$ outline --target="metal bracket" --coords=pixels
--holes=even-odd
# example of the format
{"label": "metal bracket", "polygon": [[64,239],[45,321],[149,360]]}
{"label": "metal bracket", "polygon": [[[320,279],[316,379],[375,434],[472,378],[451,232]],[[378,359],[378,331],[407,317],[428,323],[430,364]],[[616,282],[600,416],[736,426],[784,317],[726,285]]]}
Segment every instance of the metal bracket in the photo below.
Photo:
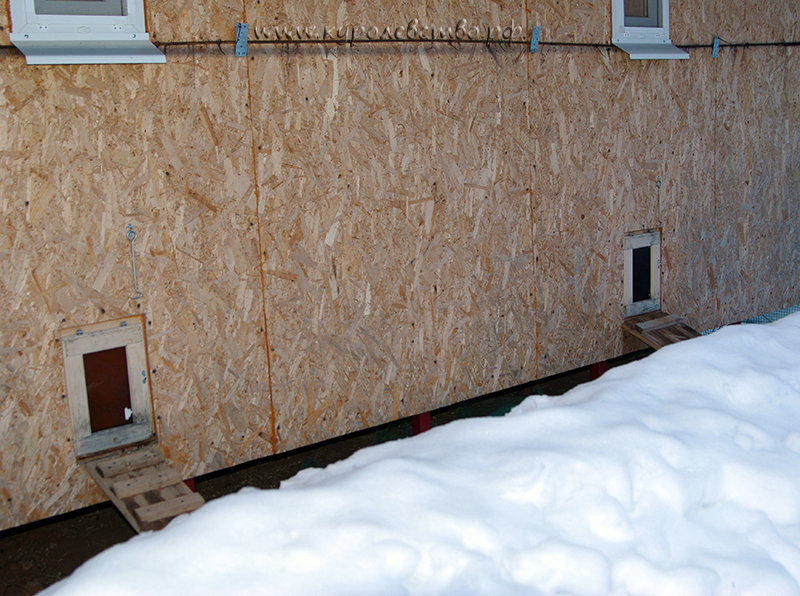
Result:
{"label": "metal bracket", "polygon": [[541,26],[533,26],[532,31],[530,45],[530,53],[537,53],[538,51],[541,30]]}
{"label": "metal bracket", "polygon": [[137,237],[136,233],[133,229],[132,224],[127,224],[128,231],[126,234],[126,238],[131,242],[131,255],[133,276],[134,294],[128,300],[137,300],[143,297],[143,293],[138,290],[137,277],[134,243]]}
{"label": "metal bracket", "polygon": [[714,59],[718,58],[720,44],[720,40],[721,40],[720,36],[715,36],[713,45],[712,56]]}
{"label": "metal bracket", "polygon": [[248,23],[237,23],[236,28],[235,55],[237,57],[247,57],[247,43]]}

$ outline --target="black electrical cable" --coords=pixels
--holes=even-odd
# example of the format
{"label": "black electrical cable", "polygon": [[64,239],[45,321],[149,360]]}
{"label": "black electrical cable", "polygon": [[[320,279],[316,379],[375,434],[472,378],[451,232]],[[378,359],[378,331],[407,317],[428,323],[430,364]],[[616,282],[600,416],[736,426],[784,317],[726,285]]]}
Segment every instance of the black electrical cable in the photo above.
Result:
{"label": "black electrical cable", "polygon": [[[530,45],[530,40],[510,40],[488,39],[358,39],[353,40],[335,39],[272,39],[268,40],[254,39],[248,39],[248,45],[302,45],[317,44],[332,45],[389,44],[402,44],[406,43],[421,44],[437,44],[442,43],[452,45],[459,44]],[[152,40],[157,47],[190,47],[216,45],[235,45],[235,40],[219,40],[164,41]],[[723,43],[719,47],[736,48],[779,47],[795,47],[800,46],[800,41],[778,41],[776,42],[755,42]],[[612,44],[606,43],[576,42],[539,41],[539,46],[601,48],[610,49],[616,47]],[[675,44],[679,49],[713,49],[713,43],[707,44]],[[16,49],[13,44],[2,44],[0,49]]]}
{"label": "black electrical cable", "polygon": [[[291,45],[325,44],[344,45],[375,44],[401,44],[405,43],[422,44],[476,44],[521,45],[530,46],[530,40],[510,40],[488,39],[482,39],[358,39],[354,40],[334,39],[272,39],[266,40],[254,39],[248,39],[248,45]],[[800,46],[800,41],[778,41],[776,42],[756,42],[722,43],[720,47],[740,48],[761,47],[789,47]],[[192,41],[162,42],[156,41],[152,42],[159,47],[199,46],[206,45],[234,45],[236,40],[196,40]],[[539,46],[604,48],[608,49],[617,47],[609,43],[543,41],[539,41]],[[675,46],[684,49],[713,49],[713,43],[706,44],[675,44]]]}
{"label": "black electrical cable", "polygon": [[[735,48],[766,47],[789,47],[800,46],[800,41],[783,41],[779,42],[745,42],[733,43],[723,42],[720,44],[720,48],[730,47]],[[680,45],[676,44],[676,47],[687,49],[700,49],[713,48],[714,44],[694,44]]]}
{"label": "black electrical cable", "polygon": [[[357,39],[353,40],[337,39],[271,39],[267,40],[255,39],[248,39],[248,45],[297,45],[320,44],[348,45],[389,43],[400,44],[406,43],[421,44],[443,43],[452,45],[457,44],[476,44],[521,45],[530,46],[530,40],[511,40],[489,39],[482,39]],[[759,47],[789,47],[800,46],[800,41],[778,41],[774,42],[745,42],[733,43],[723,42],[720,47],[742,48]],[[197,40],[193,41],[162,42],[156,41],[152,42],[159,47],[199,46],[206,45],[230,45],[235,44],[236,40]],[[568,47],[615,48],[613,44],[605,43],[545,41],[539,41],[540,46]],[[678,48],[689,49],[713,49],[713,43],[707,44],[675,44]]]}

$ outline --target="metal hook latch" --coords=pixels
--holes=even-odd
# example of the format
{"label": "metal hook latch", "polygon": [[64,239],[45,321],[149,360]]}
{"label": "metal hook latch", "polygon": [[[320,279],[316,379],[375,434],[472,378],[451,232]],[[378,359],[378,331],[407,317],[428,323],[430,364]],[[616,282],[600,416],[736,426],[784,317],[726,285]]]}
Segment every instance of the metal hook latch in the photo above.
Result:
{"label": "metal hook latch", "polygon": [[143,293],[138,290],[137,277],[134,243],[137,237],[136,233],[133,229],[132,224],[127,224],[128,231],[125,235],[131,244],[131,253],[134,289],[134,295],[129,298],[131,300],[137,300],[143,297]]}
{"label": "metal hook latch", "polygon": [[663,228],[663,224],[661,214],[661,210],[662,206],[661,202],[662,200],[661,196],[662,180],[660,175],[658,174],[656,184],[658,191],[658,226]]}

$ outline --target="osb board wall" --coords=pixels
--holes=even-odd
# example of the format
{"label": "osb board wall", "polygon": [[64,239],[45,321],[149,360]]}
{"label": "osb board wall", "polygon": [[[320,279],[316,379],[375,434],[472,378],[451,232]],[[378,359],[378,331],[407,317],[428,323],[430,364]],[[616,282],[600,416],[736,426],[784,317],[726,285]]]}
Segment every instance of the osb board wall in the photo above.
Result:
{"label": "osb board wall", "polygon": [[[188,50],[172,52],[167,66],[98,66],[29,68],[17,56],[4,56],[1,74],[3,92],[3,189],[2,252],[3,364],[1,517],[5,527],[102,499],[75,461],[56,329],[142,312],[147,315],[149,359],[159,434],[168,457],[187,473],[219,468],[236,458],[251,458],[270,452],[268,395],[263,334],[263,302],[260,283],[251,132],[246,110],[247,96],[243,64],[216,51],[198,59]],[[129,222],[138,234],[135,244],[141,301],[128,300],[133,293],[129,242],[124,233]]]}
{"label": "osb board wall", "polygon": [[[341,48],[327,52],[284,52],[278,61],[256,53],[253,99],[256,134],[265,140],[259,172],[267,231],[263,244],[272,361],[279,448],[291,447],[452,402],[467,395],[485,393],[529,380],[535,369],[535,328],[530,317],[534,306],[527,154],[526,62],[519,52],[492,55],[481,49],[407,48],[394,52]],[[269,119],[280,108],[286,117]]]}
{"label": "osb board wall", "polygon": [[[796,119],[791,118],[785,88],[790,62],[785,51],[762,55],[730,50],[725,58],[718,73],[718,120],[723,123],[717,129],[720,157],[718,165],[717,208],[719,225],[725,232],[720,239],[720,250],[716,255],[716,270],[720,285],[718,297],[722,320],[728,320],[738,315],[753,316],[762,313],[781,291],[776,279],[795,287],[798,281],[796,264],[777,238],[796,238],[798,206],[797,186],[783,188],[789,176],[796,177],[798,162],[797,149],[800,138]],[[742,295],[747,295],[748,286],[761,289],[742,310]],[[742,77],[743,68],[753,72],[752,76]],[[774,200],[765,203],[762,196],[774,196]],[[744,123],[736,114],[747,114]]]}
{"label": "osb board wall", "polygon": [[148,31],[155,42],[211,40],[227,40],[234,39],[235,23],[244,21],[242,0],[219,0],[196,2],[184,2],[177,4],[170,0],[145,0]]}
{"label": "osb board wall", "polygon": [[[74,461],[56,329],[144,311],[148,319],[149,354],[160,440],[169,458],[189,477],[622,354],[622,237],[625,232],[659,225],[657,177],[661,175],[662,289],[665,308],[703,329],[800,301],[798,293],[798,67],[797,50],[778,48],[725,49],[713,60],[709,48],[692,49],[689,62],[634,62],[615,49],[544,46],[533,56],[522,46],[251,46],[248,59],[233,58],[231,46],[166,47],[167,65],[27,67],[14,50],[0,50],[0,185],[0,302],[7,315],[0,322],[2,365],[0,527],[9,527],[101,500]],[[150,31],[159,42],[233,38],[235,22],[288,25],[403,24],[414,18],[447,26],[462,17],[476,23],[542,25],[542,40],[608,44],[610,9],[600,1],[542,2],[528,8],[508,3],[200,2],[185,6],[147,0]],[[672,0],[672,38],[678,43],[798,39],[798,14],[792,3],[728,3]],[[131,301],[130,244],[124,235],[127,222],[135,228],[140,301]]]}
{"label": "osb board wall", "polygon": [[[710,128],[704,115],[706,94],[701,67],[694,66],[690,78],[681,62],[629,61],[625,54],[596,48],[576,49],[545,48],[531,73],[534,120],[531,129],[532,160],[535,165],[534,181],[538,299],[542,353],[539,369],[553,373],[603,359],[606,353],[620,353],[622,337],[619,333],[623,287],[622,235],[626,232],[660,227],[657,177],[662,177],[662,223],[671,223],[671,208],[689,210],[691,221],[710,224],[709,219],[696,212],[696,204],[674,200],[674,194],[681,191],[680,177],[697,175],[714,154],[705,148]],[[665,230],[665,249],[675,246],[677,250],[696,250],[696,246],[683,240],[673,243],[667,241],[678,232],[678,223]],[[707,180],[691,191],[696,198],[709,189]],[[664,277],[677,273],[669,268]],[[668,121],[681,126],[663,126]]]}
{"label": "osb board wall", "polygon": [[9,45],[10,20],[10,15],[8,11],[4,5],[3,8],[0,12],[0,46]]}
{"label": "osb board wall", "polygon": [[541,27],[541,39],[551,42],[564,42],[598,44],[606,44],[610,42],[611,26],[611,17],[610,2],[599,2],[595,0],[578,0],[571,2],[527,2],[529,28],[535,26]]}

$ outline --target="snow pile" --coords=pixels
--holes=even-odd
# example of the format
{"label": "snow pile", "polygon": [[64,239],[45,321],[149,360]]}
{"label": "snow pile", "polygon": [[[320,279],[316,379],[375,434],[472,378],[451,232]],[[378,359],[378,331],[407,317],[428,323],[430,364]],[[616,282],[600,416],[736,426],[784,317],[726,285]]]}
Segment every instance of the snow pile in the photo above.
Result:
{"label": "snow pile", "polygon": [[461,420],[413,438],[369,448],[323,470],[305,470],[273,492],[250,489],[211,502],[159,532],[139,536],[96,557],[46,593],[52,595],[262,594],[291,595],[534,595],[538,594],[613,595],[800,595],[800,313],[770,325],[733,327],[661,350],[647,359],[610,371],[599,380],[577,388],[561,398],[531,397],[504,418]]}

